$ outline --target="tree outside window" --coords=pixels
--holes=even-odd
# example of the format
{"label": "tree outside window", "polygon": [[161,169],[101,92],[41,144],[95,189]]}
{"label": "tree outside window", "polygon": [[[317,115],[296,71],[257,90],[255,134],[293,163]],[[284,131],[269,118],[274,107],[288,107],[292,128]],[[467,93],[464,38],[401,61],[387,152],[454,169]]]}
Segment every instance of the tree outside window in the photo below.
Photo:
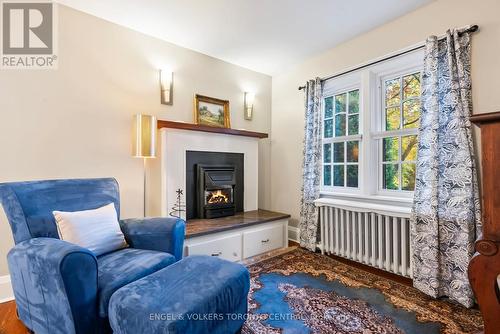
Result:
{"label": "tree outside window", "polygon": [[[413,191],[415,187],[416,161],[417,149],[417,135],[414,134],[419,125],[421,104],[420,99],[421,83],[421,74],[418,72],[390,79],[385,81],[384,86],[384,129],[387,135],[382,138],[382,166],[381,170],[382,176],[382,188],[389,190],[398,190]],[[399,135],[391,135],[391,132],[397,132]]]}

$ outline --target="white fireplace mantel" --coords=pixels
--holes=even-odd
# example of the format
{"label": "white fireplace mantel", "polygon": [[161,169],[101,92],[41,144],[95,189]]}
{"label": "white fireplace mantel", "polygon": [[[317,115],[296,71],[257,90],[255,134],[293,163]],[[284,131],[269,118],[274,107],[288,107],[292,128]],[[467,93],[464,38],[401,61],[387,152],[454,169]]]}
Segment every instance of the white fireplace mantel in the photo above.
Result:
{"label": "white fireplace mantel", "polygon": [[244,211],[258,210],[258,142],[259,138],[243,136],[237,136],[229,134],[194,131],[174,128],[163,128],[160,130],[161,138],[161,210],[162,216],[168,216],[175,204],[177,199],[176,191],[180,189],[184,190],[182,200],[185,204],[186,176],[186,151],[192,151],[220,152],[231,153],[244,153]]}

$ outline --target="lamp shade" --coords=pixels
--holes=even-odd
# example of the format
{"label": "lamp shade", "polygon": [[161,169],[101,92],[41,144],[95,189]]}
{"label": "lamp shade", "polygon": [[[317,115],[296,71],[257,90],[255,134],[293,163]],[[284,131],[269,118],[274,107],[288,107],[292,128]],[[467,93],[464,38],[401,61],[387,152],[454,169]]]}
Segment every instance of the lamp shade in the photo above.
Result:
{"label": "lamp shade", "polygon": [[141,158],[152,158],[156,157],[156,147],[157,125],[157,121],[155,116],[139,114],[134,116],[133,123],[133,131],[132,154],[134,157]]}

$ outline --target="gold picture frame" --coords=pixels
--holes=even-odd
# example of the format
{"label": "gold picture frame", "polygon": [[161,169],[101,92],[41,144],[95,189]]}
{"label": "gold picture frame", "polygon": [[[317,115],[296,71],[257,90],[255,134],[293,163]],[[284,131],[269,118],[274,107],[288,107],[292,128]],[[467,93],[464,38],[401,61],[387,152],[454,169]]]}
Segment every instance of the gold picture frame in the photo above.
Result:
{"label": "gold picture frame", "polygon": [[195,124],[203,125],[208,126],[226,128],[230,128],[229,101],[196,94],[194,101],[194,116]]}

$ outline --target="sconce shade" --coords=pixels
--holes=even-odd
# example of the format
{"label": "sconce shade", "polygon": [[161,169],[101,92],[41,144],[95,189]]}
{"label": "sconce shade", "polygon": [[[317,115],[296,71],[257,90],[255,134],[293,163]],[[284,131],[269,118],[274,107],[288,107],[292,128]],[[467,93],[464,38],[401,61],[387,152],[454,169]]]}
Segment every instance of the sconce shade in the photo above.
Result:
{"label": "sconce shade", "polygon": [[244,118],[247,120],[252,120],[253,116],[253,108],[255,96],[255,94],[250,92],[245,92],[244,95]]}
{"label": "sconce shade", "polygon": [[173,72],[170,71],[165,69],[161,69],[159,72],[160,80],[161,102],[162,104],[169,105],[173,105]]}
{"label": "sconce shade", "polygon": [[133,131],[132,154],[134,157],[141,158],[152,158],[156,157],[156,148],[157,126],[157,120],[155,116],[138,114],[134,116],[133,123]]}

